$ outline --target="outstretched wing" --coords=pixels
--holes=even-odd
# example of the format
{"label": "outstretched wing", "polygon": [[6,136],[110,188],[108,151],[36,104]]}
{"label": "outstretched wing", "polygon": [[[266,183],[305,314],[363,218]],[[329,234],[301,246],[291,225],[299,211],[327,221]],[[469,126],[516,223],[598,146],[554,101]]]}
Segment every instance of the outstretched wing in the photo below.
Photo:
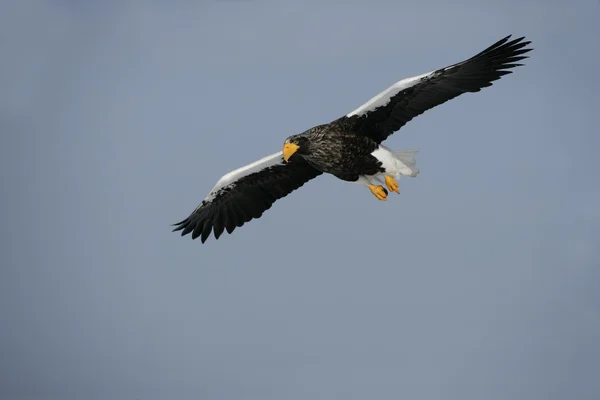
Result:
{"label": "outstretched wing", "polygon": [[270,208],[275,201],[285,196],[322,173],[312,167],[300,157],[292,157],[288,164],[284,162],[281,151],[231,172],[222,177],[198,207],[184,220],[176,224],[174,231],[181,231],[182,236],[192,232],[192,240],[200,236],[203,244],[213,230],[217,240],[225,229],[231,234],[233,230],[254,218],[260,218],[264,212]]}
{"label": "outstretched wing", "polygon": [[354,133],[370,137],[380,143],[415,117],[436,106],[467,92],[477,92],[486,87],[491,86],[493,81],[497,80],[501,77],[512,72],[506,70],[522,65],[515,63],[528,57],[523,55],[533,49],[525,47],[531,42],[523,41],[523,37],[509,41],[509,35],[468,60],[431,72],[399,81],[364,104],[337,121]]}

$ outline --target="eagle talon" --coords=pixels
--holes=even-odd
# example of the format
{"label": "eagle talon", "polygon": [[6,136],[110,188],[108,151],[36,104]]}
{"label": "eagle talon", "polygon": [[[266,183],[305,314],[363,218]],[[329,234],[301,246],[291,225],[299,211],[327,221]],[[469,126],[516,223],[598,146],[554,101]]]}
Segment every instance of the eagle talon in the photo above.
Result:
{"label": "eagle talon", "polygon": [[385,176],[385,181],[387,188],[391,191],[395,192],[399,194],[400,192],[398,183],[390,176]]}
{"label": "eagle talon", "polygon": [[380,185],[369,185],[368,187],[378,200],[384,201],[387,200],[387,190]]}

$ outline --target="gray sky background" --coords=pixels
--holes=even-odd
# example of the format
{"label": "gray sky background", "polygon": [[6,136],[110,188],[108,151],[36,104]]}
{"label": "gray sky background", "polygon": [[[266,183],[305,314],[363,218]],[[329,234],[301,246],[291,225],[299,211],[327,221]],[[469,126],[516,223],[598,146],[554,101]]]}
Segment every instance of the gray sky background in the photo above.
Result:
{"label": "gray sky background", "polygon": [[[189,2],[3,1],[0,9],[0,176],[2,188],[0,296],[0,399],[334,399],[600,399],[600,291],[600,191],[598,176],[600,88],[600,1],[539,1],[265,2],[255,1]],[[509,33],[528,36],[535,49],[525,67],[478,94],[464,95],[417,118],[385,143],[395,149],[421,148],[418,158],[421,176],[400,181],[402,194],[380,203],[365,188],[322,176],[278,203],[259,220],[206,245],[171,233],[169,225],[187,216],[222,174],[280,149],[286,137],[349,112],[397,80],[464,60]]]}

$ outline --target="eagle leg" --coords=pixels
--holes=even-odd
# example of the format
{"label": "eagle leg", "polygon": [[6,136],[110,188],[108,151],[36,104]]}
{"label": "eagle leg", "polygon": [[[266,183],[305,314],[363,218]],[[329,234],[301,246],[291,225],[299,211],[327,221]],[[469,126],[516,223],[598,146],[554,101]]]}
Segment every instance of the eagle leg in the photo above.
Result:
{"label": "eagle leg", "polygon": [[387,200],[387,190],[380,185],[369,185],[368,187],[375,196],[378,199],[383,201]]}
{"label": "eagle leg", "polygon": [[385,181],[387,188],[391,191],[395,192],[399,194],[400,193],[399,188],[399,184],[390,176],[385,175]]}

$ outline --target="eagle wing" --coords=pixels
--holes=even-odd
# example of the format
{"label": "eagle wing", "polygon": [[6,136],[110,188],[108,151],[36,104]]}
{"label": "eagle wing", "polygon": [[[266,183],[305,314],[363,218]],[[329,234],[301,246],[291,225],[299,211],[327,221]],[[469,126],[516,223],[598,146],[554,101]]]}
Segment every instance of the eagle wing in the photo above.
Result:
{"label": "eagle wing", "polygon": [[203,244],[213,230],[217,240],[225,229],[231,234],[236,227],[240,227],[254,218],[260,218],[264,212],[270,208],[274,202],[302,186],[307,182],[323,173],[312,167],[300,157],[292,157],[287,164],[284,161],[281,151],[224,175],[200,204],[185,220],[175,224],[174,232],[181,230],[181,236],[192,233],[192,240],[200,236]]}
{"label": "eagle wing", "polygon": [[468,60],[440,69],[417,76],[401,80],[337,121],[344,124],[350,131],[360,135],[367,136],[380,143],[415,117],[436,106],[467,92],[477,92],[486,87],[491,86],[493,81],[497,80],[501,77],[512,72],[506,70],[522,65],[517,62],[528,57],[523,55],[533,49],[525,47],[531,42],[523,41],[524,37],[519,38],[509,41],[509,35]]}

